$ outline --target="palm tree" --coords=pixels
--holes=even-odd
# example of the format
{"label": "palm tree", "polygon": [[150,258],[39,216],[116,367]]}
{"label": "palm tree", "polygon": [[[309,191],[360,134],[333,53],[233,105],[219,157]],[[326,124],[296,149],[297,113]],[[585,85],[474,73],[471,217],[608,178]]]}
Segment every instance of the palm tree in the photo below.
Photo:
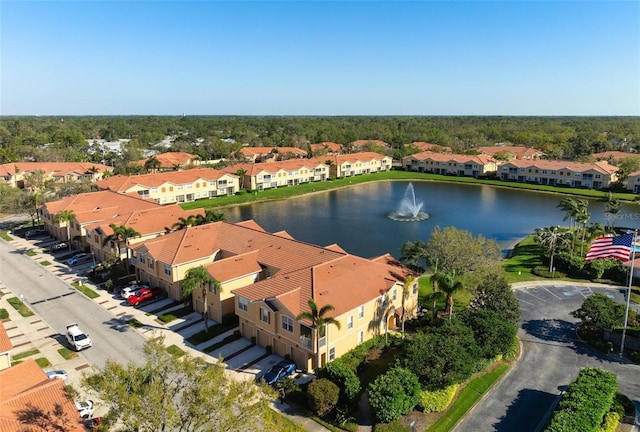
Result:
{"label": "palm tree", "polygon": [[565,212],[565,216],[562,221],[570,220],[570,228],[572,231],[574,224],[574,220],[575,216],[578,212],[578,204],[574,198],[567,197],[562,199],[556,207],[559,208]]}
{"label": "palm tree", "polygon": [[183,217],[179,217],[177,222],[172,225],[172,229],[176,230],[180,230],[184,229],[188,227],[197,225],[197,219],[195,215],[189,215],[187,218]]}
{"label": "palm tree", "polygon": [[130,271],[129,264],[130,260],[129,255],[129,249],[127,246],[130,239],[141,236],[141,234],[134,229],[123,225],[117,225],[112,223],[108,226],[112,229],[113,233],[109,235],[103,240],[103,246],[110,242],[118,242],[118,256],[120,256],[121,244],[125,246],[126,250],[126,258],[125,263],[128,277],[130,275]]}
{"label": "palm tree", "polygon": [[581,251],[580,255],[582,256],[583,254],[583,250],[586,232],[587,232],[587,223],[589,222],[591,214],[585,211],[577,215],[576,220],[576,222],[581,223],[582,225]]}
{"label": "palm tree", "polygon": [[426,255],[425,243],[418,240],[415,241],[408,241],[402,245],[401,250],[401,256],[400,260],[413,270],[421,271],[425,269],[419,264],[421,260],[425,259]]}
{"label": "palm tree", "polygon": [[66,238],[68,245],[68,249],[71,249],[70,226],[71,221],[75,218],[74,210],[62,210],[55,215],[54,220],[57,223],[62,223],[66,224]]}
{"label": "palm tree", "polygon": [[454,273],[445,273],[438,276],[438,286],[440,290],[446,294],[446,306],[449,319],[450,320],[452,316],[454,303],[453,298],[453,294],[463,289],[464,287],[463,283],[455,278]]}
{"label": "palm tree", "polygon": [[[313,298],[308,299],[309,311],[303,311],[295,318],[298,320],[305,320],[310,321],[313,329],[315,329],[315,335],[314,339],[315,343],[316,361],[316,366],[320,368],[319,353],[319,339],[327,334],[328,325],[334,324],[339,330],[341,327],[340,322],[332,317],[326,316],[327,313],[334,310],[334,306],[328,304],[319,309]],[[326,343],[327,349],[327,361],[328,359],[328,350],[329,344],[327,339]]]}
{"label": "palm tree", "polygon": [[439,290],[439,280],[442,278],[443,274],[439,273],[435,273],[431,276],[432,288],[432,292],[431,296],[432,302],[432,323],[435,324],[437,316],[437,301],[441,296],[442,293]]}
{"label": "palm tree", "polygon": [[550,261],[549,272],[553,271],[553,260],[556,249],[560,246],[566,246],[569,237],[573,237],[571,231],[565,231],[559,232],[558,227],[541,228],[536,228],[535,233],[534,240],[541,246],[545,247],[550,255]]}
{"label": "palm tree", "polygon": [[402,337],[404,340],[405,330],[406,300],[414,284],[415,277],[409,274],[405,279],[403,286],[402,293],[402,300],[401,329]]}
{"label": "palm tree", "polygon": [[145,161],[144,166],[144,167],[147,171],[148,172],[154,172],[158,170],[161,166],[161,162],[154,156],[151,157]]}
{"label": "palm tree", "polygon": [[181,284],[182,290],[182,297],[185,298],[191,296],[195,289],[200,288],[204,306],[203,309],[203,320],[205,324],[205,332],[208,332],[208,309],[207,292],[208,288],[213,287],[217,293],[222,290],[221,285],[216,279],[211,276],[207,269],[200,265],[200,266],[189,269],[186,274]]}
{"label": "palm tree", "polygon": [[211,209],[206,209],[204,215],[200,214],[196,215],[195,219],[195,225],[201,225],[213,222],[224,221],[226,218],[224,213]]}
{"label": "palm tree", "polygon": [[234,173],[239,177],[240,185],[239,183],[239,188],[242,189],[244,188],[244,177],[247,171],[245,169],[241,168]]}

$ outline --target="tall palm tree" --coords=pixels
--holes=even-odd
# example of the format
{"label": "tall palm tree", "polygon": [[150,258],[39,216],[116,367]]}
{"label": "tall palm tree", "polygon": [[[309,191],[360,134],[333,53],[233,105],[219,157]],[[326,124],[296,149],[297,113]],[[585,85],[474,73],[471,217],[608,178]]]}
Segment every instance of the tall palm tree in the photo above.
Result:
{"label": "tall palm tree", "polygon": [[184,229],[188,227],[197,225],[197,219],[195,215],[190,215],[186,218],[181,216],[179,217],[177,222],[176,222],[172,225],[172,229],[176,230],[180,230]]}
{"label": "tall palm tree", "polygon": [[559,231],[558,227],[541,228],[537,228],[535,231],[534,241],[546,249],[550,255],[550,261],[549,272],[553,271],[553,261],[556,249],[561,246],[566,246],[569,241],[573,236],[570,231]]}
{"label": "tall palm tree", "polygon": [[144,164],[144,168],[149,172],[155,172],[161,167],[161,163],[155,156],[151,156]]}
{"label": "tall palm tree", "polygon": [[435,273],[431,275],[432,288],[432,292],[431,296],[432,302],[432,323],[435,324],[437,316],[437,300],[441,297],[442,293],[439,289],[439,281],[443,275],[442,273]]}
{"label": "tall palm tree", "polygon": [[118,249],[118,256],[120,256],[121,245],[124,245],[126,249],[126,258],[125,263],[128,277],[130,274],[130,261],[128,244],[130,239],[142,236],[141,234],[134,229],[123,225],[117,225],[114,223],[112,223],[108,226],[112,229],[113,233],[109,235],[103,240],[103,246],[110,242],[116,242]]}
{"label": "tall palm tree", "polygon": [[55,215],[54,220],[57,223],[64,223],[66,226],[66,238],[68,245],[68,249],[71,249],[70,226],[71,222],[75,217],[74,210],[62,210]]}
{"label": "tall palm tree", "polygon": [[583,252],[585,237],[587,230],[587,223],[589,222],[591,214],[585,211],[577,215],[576,220],[577,222],[582,224],[581,252],[579,256],[583,256]]}
{"label": "tall palm tree", "polygon": [[[303,311],[295,318],[298,320],[306,320],[311,322],[313,331],[315,332],[314,340],[316,356],[316,367],[320,367],[319,339],[325,336],[328,329],[328,325],[335,325],[339,330],[341,327],[340,322],[332,317],[326,316],[327,313],[334,310],[334,306],[328,304],[319,309],[313,298],[308,299],[309,311]],[[327,339],[326,343],[327,349],[327,362],[328,360],[328,352],[329,344]]]}
{"label": "tall palm tree", "polygon": [[556,207],[559,208],[565,212],[565,217],[564,215],[563,221],[570,220],[570,229],[573,230],[574,222],[574,218],[578,211],[578,204],[574,198],[567,197],[562,199]]}
{"label": "tall palm tree", "polygon": [[224,221],[226,218],[224,213],[211,209],[205,209],[205,215],[200,214],[196,215],[195,219],[195,225],[201,225],[213,222]]}
{"label": "tall palm tree", "polygon": [[453,273],[447,273],[441,274],[438,278],[438,286],[441,291],[446,294],[446,307],[448,315],[449,321],[452,316],[454,303],[453,299],[453,295],[457,292],[462,290],[464,286],[462,282],[456,279]]}
{"label": "tall palm tree", "polygon": [[203,320],[205,324],[205,331],[208,332],[208,310],[207,291],[212,285],[217,292],[221,291],[221,284],[215,278],[211,276],[207,269],[200,265],[200,266],[189,269],[186,274],[181,284],[183,298],[191,296],[195,289],[200,288],[204,306],[203,309]]}
{"label": "tall palm tree", "polygon": [[402,293],[402,299],[401,306],[402,304],[401,325],[401,330],[402,338],[404,339],[405,332],[406,302],[407,298],[408,298],[415,281],[415,277],[411,275],[407,275],[405,279],[403,286]]}
{"label": "tall palm tree", "polygon": [[239,188],[242,189],[244,188],[244,177],[247,171],[246,169],[240,168],[234,173],[239,177],[240,185],[239,183]]}

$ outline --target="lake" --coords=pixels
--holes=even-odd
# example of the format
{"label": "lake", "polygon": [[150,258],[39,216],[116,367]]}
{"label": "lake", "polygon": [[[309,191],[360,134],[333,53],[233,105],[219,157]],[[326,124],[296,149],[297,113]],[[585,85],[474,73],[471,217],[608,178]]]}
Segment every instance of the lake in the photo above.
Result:
{"label": "lake", "polygon": [[[336,243],[350,253],[365,257],[371,257],[387,253],[399,258],[401,245],[410,240],[426,240],[434,226],[453,226],[494,239],[505,249],[510,248],[514,243],[532,233],[535,228],[555,225],[568,226],[569,221],[563,221],[564,212],[556,207],[564,195],[537,192],[483,185],[473,185],[413,180],[416,201],[423,201],[422,210],[430,214],[430,219],[420,222],[400,222],[389,219],[387,214],[398,209],[410,182],[402,181],[388,181],[367,183],[346,188],[273,202],[265,202],[222,209],[229,222],[253,219],[269,232],[286,231],[297,240],[323,246]],[[617,216],[615,225],[640,229],[640,206],[625,204]],[[605,216],[605,203],[591,199],[588,210],[591,215],[590,222],[607,223]]]}

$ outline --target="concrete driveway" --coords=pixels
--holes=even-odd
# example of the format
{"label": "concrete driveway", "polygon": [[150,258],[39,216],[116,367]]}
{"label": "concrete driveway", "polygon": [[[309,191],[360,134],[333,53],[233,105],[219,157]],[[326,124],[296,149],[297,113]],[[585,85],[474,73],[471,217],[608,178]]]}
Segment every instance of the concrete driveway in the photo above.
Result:
{"label": "concrete driveway", "polygon": [[576,329],[579,321],[571,316],[570,312],[579,308],[585,298],[597,292],[624,303],[624,288],[594,284],[550,283],[528,282],[513,285],[522,313],[522,320],[519,334],[523,347],[522,357],[508,373],[474,408],[454,430],[458,432],[497,431],[537,432],[541,430],[556,404],[560,395],[577,376],[579,370],[585,367],[595,367],[615,373],[618,379],[619,391],[629,397],[636,404],[636,425],[640,424],[637,417],[640,407],[640,366],[631,363],[617,355],[605,355],[585,345],[577,338]]}

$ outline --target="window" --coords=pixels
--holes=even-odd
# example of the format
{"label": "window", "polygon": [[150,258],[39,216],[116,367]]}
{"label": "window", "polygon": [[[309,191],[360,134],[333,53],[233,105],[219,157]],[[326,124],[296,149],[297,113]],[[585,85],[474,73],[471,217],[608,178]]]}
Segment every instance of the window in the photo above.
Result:
{"label": "window", "polygon": [[171,267],[169,265],[165,264],[164,271],[165,275],[171,275]]}
{"label": "window", "polygon": [[156,194],[158,190],[156,189],[158,188],[151,188],[150,191],[150,193],[155,194]]}
{"label": "window", "polygon": [[148,267],[152,269],[154,268],[154,259],[151,257],[149,257],[148,262]]}
{"label": "window", "polygon": [[347,329],[352,329],[353,327],[353,316],[349,316],[347,320]]}
{"label": "window", "polygon": [[418,290],[418,282],[417,284],[414,280],[413,286],[413,290],[412,291],[413,295],[417,294]]}
{"label": "window", "polygon": [[364,318],[364,305],[362,305],[359,307],[358,314],[358,318],[360,319]]}
{"label": "window", "polygon": [[238,296],[238,308],[246,312],[248,311],[248,301],[246,298]]}
{"label": "window", "polygon": [[186,184],[186,189],[189,190],[193,188],[193,185],[191,184]]}
{"label": "window", "polygon": [[216,292],[216,284],[214,283],[210,283],[209,286],[209,292],[213,293],[214,295]]}
{"label": "window", "polygon": [[331,361],[335,360],[335,348],[331,348],[329,351],[329,361]]}
{"label": "window", "polygon": [[397,289],[394,289],[392,292],[392,301],[396,301],[397,297]]}
{"label": "window", "polygon": [[145,259],[145,255],[144,253],[140,253],[138,256],[139,262],[143,264],[147,261]]}
{"label": "window", "polygon": [[178,185],[177,188],[177,190],[183,190],[184,185],[183,187],[183,185]]}
{"label": "window", "polygon": [[162,193],[165,193],[166,191],[166,187],[162,187],[161,190]]}
{"label": "window", "polygon": [[294,320],[288,316],[283,315],[281,324],[282,328],[283,329],[288,332],[293,333],[293,330]]}
{"label": "window", "polygon": [[364,339],[364,333],[365,332],[361,331],[359,333],[358,339],[358,343],[363,343]]}
{"label": "window", "polygon": [[382,295],[381,300],[381,305],[384,309],[387,305],[387,297],[386,293]]}
{"label": "window", "polygon": [[268,324],[270,321],[270,312],[265,308],[261,308],[261,321],[262,321]]}

